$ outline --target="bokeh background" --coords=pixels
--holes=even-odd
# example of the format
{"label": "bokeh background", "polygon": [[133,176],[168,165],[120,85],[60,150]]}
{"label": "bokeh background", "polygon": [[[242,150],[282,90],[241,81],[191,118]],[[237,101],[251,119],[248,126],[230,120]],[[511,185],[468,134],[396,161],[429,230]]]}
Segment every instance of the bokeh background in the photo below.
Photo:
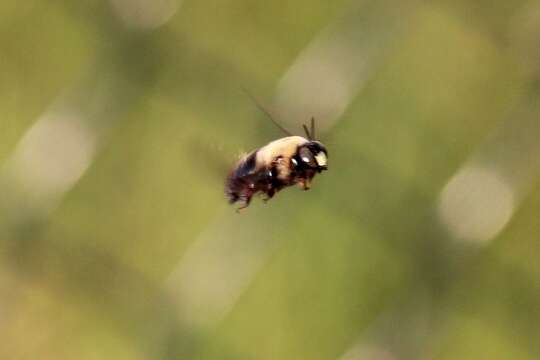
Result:
{"label": "bokeh background", "polygon": [[[0,1],[0,359],[330,359],[353,360],[444,359],[539,359],[540,353],[540,1],[360,1],[153,0]],[[288,188],[265,205],[256,198],[250,208],[238,215],[223,199],[223,179],[239,154],[282,136],[241,89],[249,89],[289,130],[301,134],[301,124],[316,116],[321,140],[328,146],[330,171],[318,176],[310,193]]]}

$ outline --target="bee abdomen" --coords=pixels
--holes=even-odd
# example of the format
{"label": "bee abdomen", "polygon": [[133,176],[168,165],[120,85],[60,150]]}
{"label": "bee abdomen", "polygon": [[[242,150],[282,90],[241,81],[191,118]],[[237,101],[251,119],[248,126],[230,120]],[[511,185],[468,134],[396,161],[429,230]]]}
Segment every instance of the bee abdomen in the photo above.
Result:
{"label": "bee abdomen", "polygon": [[255,192],[254,185],[255,180],[254,176],[256,172],[256,152],[253,152],[242,159],[227,177],[225,187],[225,194],[231,204],[245,199],[249,197]]}
{"label": "bee abdomen", "polygon": [[230,204],[232,204],[238,201],[243,201],[247,198],[251,196],[253,192],[250,185],[250,181],[245,178],[238,178],[231,175],[227,180],[225,187],[225,194]]}

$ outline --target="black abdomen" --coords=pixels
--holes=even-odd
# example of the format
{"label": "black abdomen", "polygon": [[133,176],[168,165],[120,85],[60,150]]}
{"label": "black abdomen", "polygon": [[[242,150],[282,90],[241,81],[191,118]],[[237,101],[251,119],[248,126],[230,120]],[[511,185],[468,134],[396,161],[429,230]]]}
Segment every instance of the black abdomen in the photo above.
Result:
{"label": "black abdomen", "polygon": [[247,199],[251,197],[255,191],[256,169],[256,150],[242,160],[229,175],[226,180],[225,187],[225,192],[230,204],[240,201],[248,201]]}

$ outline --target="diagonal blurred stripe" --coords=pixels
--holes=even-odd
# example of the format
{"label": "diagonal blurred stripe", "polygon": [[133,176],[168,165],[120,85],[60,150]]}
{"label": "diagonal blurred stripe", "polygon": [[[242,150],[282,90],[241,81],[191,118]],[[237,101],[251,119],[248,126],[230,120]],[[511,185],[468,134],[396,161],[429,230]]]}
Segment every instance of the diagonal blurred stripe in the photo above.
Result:
{"label": "diagonal blurred stripe", "polygon": [[35,209],[46,211],[55,205],[65,192],[69,190],[85,172],[91,163],[96,151],[96,134],[86,123],[83,115],[75,111],[69,112],[63,112],[51,110],[42,116],[26,133],[20,142],[0,173],[0,177],[5,187],[26,198],[28,204]]}
{"label": "diagonal blurred stripe", "polygon": [[300,54],[280,80],[275,97],[275,106],[280,119],[283,119],[290,124],[301,124],[314,116],[322,131],[327,131],[337,122],[350,103],[366,83],[375,68],[380,62],[384,51],[405,23],[408,14],[415,10],[414,2],[406,4],[389,1],[371,1],[348,10],[346,15],[338,19],[321,31]]}
{"label": "diagonal blurred stripe", "polygon": [[540,114],[536,98],[521,104],[490,136],[487,141],[478,148],[446,184],[440,195],[438,205],[438,214],[441,221],[453,237],[462,241],[483,244],[496,237],[508,224],[520,203],[540,175],[540,146],[537,140],[540,135],[540,126],[537,120]]}
{"label": "diagonal blurred stripe", "polygon": [[[154,62],[134,62],[135,66],[126,66],[132,51],[117,30],[105,27],[102,31],[110,37],[115,51],[105,48],[103,53],[97,53],[94,65],[81,75],[79,82],[65,90],[36,121],[25,133],[11,156],[7,159],[0,170],[0,194],[4,200],[2,206],[7,209],[11,220],[36,214],[45,215],[55,208],[83,175],[92,163],[99,149],[100,141],[110,127],[115,124],[114,119],[121,113],[131,108],[138,96],[147,90],[140,84],[154,76],[153,68],[157,66]],[[145,1],[128,2],[119,0],[112,0],[117,11],[125,10],[128,14],[125,20],[119,12],[122,21],[143,21],[139,24],[143,30],[150,30],[169,21],[181,4],[180,0],[165,0],[152,3]],[[150,40],[140,36],[133,42],[141,49],[153,45]]]}
{"label": "diagonal blurred stripe", "polygon": [[265,262],[267,257],[276,245],[262,233],[252,236],[258,229],[245,223],[244,217],[228,211],[226,215],[220,214],[214,223],[210,224],[194,242],[182,258],[167,280],[165,285],[168,292],[175,300],[179,312],[180,320],[191,326],[210,326],[220,321],[232,308],[240,296],[249,285]]}
{"label": "diagonal blurred stripe", "polygon": [[175,14],[181,5],[182,0],[157,0],[152,1],[148,0],[109,0],[115,12],[127,27],[143,29],[155,29],[167,23]]}

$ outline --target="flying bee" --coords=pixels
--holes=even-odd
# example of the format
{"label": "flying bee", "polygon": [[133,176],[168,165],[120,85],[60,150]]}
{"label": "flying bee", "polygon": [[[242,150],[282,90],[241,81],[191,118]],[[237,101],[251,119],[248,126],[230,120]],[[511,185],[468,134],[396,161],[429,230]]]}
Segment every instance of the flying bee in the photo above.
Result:
{"label": "flying bee", "polygon": [[310,129],[305,125],[303,125],[306,137],[292,135],[272,118],[270,114],[254,99],[255,103],[269,118],[274,124],[284,132],[287,136],[276,140],[241,157],[226,179],[225,188],[225,193],[230,203],[240,203],[238,210],[248,207],[254,194],[263,194],[265,202],[272,198],[277,192],[288,186],[297,185],[304,190],[310,190],[312,180],[316,174],[328,169],[327,162],[328,153],[326,147],[319,141],[315,140],[315,121],[312,117]]}

